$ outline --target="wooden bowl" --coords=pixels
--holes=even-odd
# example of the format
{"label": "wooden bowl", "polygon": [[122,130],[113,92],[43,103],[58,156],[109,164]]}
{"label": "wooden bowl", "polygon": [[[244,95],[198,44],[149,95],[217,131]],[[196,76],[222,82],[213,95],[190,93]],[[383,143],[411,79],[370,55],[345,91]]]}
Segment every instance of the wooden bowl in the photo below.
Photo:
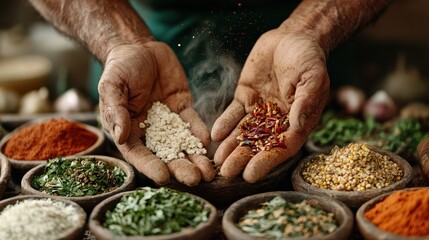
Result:
{"label": "wooden bowl", "polygon": [[120,200],[122,196],[131,194],[135,191],[129,191],[127,192],[119,193],[104,200],[95,207],[92,212],[89,218],[89,228],[98,240],[110,240],[114,239],[131,240],[136,240],[140,239],[149,240],[174,240],[185,239],[200,240],[210,239],[210,237],[213,233],[215,229],[218,222],[217,217],[217,209],[209,202],[204,199],[194,195],[198,199],[204,202],[211,210],[210,215],[208,221],[200,224],[194,229],[188,229],[184,231],[164,235],[142,236],[119,236],[115,234],[106,228],[102,226],[104,222],[105,218],[105,213],[109,210],[113,210],[117,204]]}
{"label": "wooden bowl", "polygon": [[222,227],[226,237],[230,240],[243,240],[264,239],[266,238],[258,238],[250,235],[244,232],[236,226],[240,218],[246,214],[250,210],[259,208],[261,203],[269,201],[277,196],[281,196],[287,201],[294,203],[298,203],[304,200],[306,200],[309,205],[316,207],[325,211],[333,213],[339,227],[333,232],[326,235],[307,238],[301,237],[287,238],[285,237],[280,239],[302,240],[307,239],[314,240],[318,239],[319,240],[333,239],[337,240],[348,239],[352,230],[354,218],[352,212],[346,205],[341,202],[323,195],[317,195],[293,191],[276,191],[274,192],[270,192],[249,196],[239,200],[228,207],[223,216],[222,221]]}
{"label": "wooden bowl", "polygon": [[[62,234],[55,239],[67,240],[70,240],[81,239],[82,236],[84,232],[86,225],[86,221],[87,215],[85,211],[77,204],[71,201],[63,199],[59,199],[54,197],[49,197],[50,198],[56,201],[61,201],[69,205],[71,205],[75,208],[78,213],[79,217],[79,220],[74,224],[77,224],[73,227],[67,230]],[[39,196],[33,196],[28,195],[24,196],[17,196],[0,201],[0,212],[2,212],[5,207],[9,205],[12,205],[20,201],[27,199],[46,199],[47,197]]]}
{"label": "wooden bowl", "polygon": [[402,179],[386,187],[381,189],[377,189],[362,191],[343,191],[324,189],[314,185],[308,183],[303,179],[301,174],[305,163],[309,161],[318,154],[312,154],[303,159],[294,170],[292,174],[292,183],[293,187],[296,191],[313,193],[316,194],[322,194],[334,198],[343,202],[348,206],[352,208],[357,208],[367,201],[378,195],[396,190],[405,188],[408,183],[410,182],[413,177],[413,170],[411,166],[407,161],[395,154],[390,152],[384,151],[378,149],[370,148],[373,150],[381,154],[386,155],[394,162],[398,164],[402,170],[404,174]]}
{"label": "wooden bowl", "polygon": [[[31,125],[54,119],[50,117],[46,118],[41,118],[24,124],[14,130],[5,136],[0,142],[0,157],[8,159],[11,164],[12,168],[20,172],[24,173],[29,170],[39,165],[47,162],[47,159],[35,160],[26,160],[12,159],[3,154],[5,146],[7,142],[12,136],[23,128],[27,127]],[[74,154],[71,156],[77,156],[95,154],[101,153],[101,150],[105,141],[105,137],[103,133],[100,129],[84,123],[78,122],[82,126],[87,130],[93,133],[97,136],[97,141],[90,147],[83,151]],[[63,118],[69,121],[74,121],[69,119]],[[61,156],[64,157],[69,157],[67,156]]]}
{"label": "wooden bowl", "polygon": [[167,187],[181,191],[192,193],[206,199],[218,207],[222,208],[228,206],[235,201],[243,197],[263,192],[274,191],[279,184],[283,181],[288,173],[289,168],[295,164],[301,157],[300,151],[298,154],[284,162],[275,168],[263,179],[255,183],[248,183],[240,176],[233,179],[228,179],[218,175],[210,182],[202,182],[196,186],[190,187],[179,182],[174,179],[167,185]]}
{"label": "wooden bowl", "polygon": [[[135,174],[131,166],[126,162],[122,160],[111,157],[98,155],[88,155],[83,157],[95,158],[96,160],[103,161],[112,166],[117,166],[123,170],[126,175],[126,180],[122,185],[110,192],[108,192],[91,196],[71,197],[52,195],[39,191],[35,189],[30,185],[34,177],[39,176],[43,174],[47,163],[37,166],[26,173],[22,178],[21,182],[22,194],[37,195],[48,197],[54,196],[58,198],[63,199],[70,200],[78,204],[87,211],[90,212],[100,201],[116,194],[122,192],[134,189],[135,183]],[[65,159],[72,159],[75,157],[68,157]]]}
{"label": "wooden bowl", "polygon": [[[376,197],[368,201],[361,206],[356,213],[356,217],[357,225],[362,236],[367,240],[428,240],[429,236],[421,237],[414,236],[412,237],[403,236],[388,232],[384,231],[379,228],[366,218],[364,214],[378,203],[382,201],[394,192],[389,192],[391,193],[386,193]],[[409,188],[403,190],[414,190],[421,189],[423,188]],[[400,191],[402,190],[397,190]]]}
{"label": "wooden bowl", "polygon": [[9,161],[6,158],[0,157],[0,200],[2,197],[4,192],[8,186],[9,182],[11,178],[11,169]]}

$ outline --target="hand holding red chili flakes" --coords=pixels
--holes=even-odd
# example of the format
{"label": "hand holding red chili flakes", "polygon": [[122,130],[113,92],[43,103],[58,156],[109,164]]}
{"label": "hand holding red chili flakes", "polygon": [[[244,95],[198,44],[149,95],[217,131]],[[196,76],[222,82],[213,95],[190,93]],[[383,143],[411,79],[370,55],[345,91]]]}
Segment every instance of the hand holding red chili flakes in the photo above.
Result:
{"label": "hand holding red chili flakes", "polygon": [[289,117],[288,113],[282,114],[276,103],[269,102],[264,102],[262,98],[259,98],[258,102],[256,103],[252,113],[246,117],[245,121],[241,123],[239,127],[242,133],[236,138],[239,142],[239,146],[249,146],[254,154],[264,150],[268,151],[273,147],[286,147],[282,133],[288,129],[289,125]]}

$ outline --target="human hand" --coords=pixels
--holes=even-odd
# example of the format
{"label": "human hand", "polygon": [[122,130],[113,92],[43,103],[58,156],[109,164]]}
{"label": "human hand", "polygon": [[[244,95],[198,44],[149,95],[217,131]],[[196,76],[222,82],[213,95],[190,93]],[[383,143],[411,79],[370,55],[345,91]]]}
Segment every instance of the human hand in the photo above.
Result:
{"label": "human hand", "polygon": [[[242,70],[233,101],[221,116],[215,122],[211,132],[213,141],[223,141],[215,153],[214,160],[217,165],[222,165],[219,174],[227,178],[234,178],[243,172],[243,177],[247,182],[252,183],[262,179],[274,168],[298,152],[317,123],[329,97],[329,79],[326,68],[325,54],[321,47],[314,39],[307,35],[290,32],[284,29],[276,29],[263,34],[253,48]],[[286,148],[275,147],[267,151],[260,151],[256,155],[252,154],[250,147],[240,146],[236,138],[240,133],[239,125],[250,111],[260,96],[266,101],[277,103],[283,113],[289,113],[290,127],[282,134]]]}
{"label": "human hand", "polygon": [[141,142],[145,135],[145,130],[138,125],[146,119],[148,110],[154,101],[160,101],[169,107],[172,112],[178,113],[182,120],[191,124],[190,130],[196,137],[200,139],[205,147],[210,144],[209,130],[192,107],[192,97],[188,87],[185,74],[178,60],[170,47],[160,42],[151,41],[143,44],[123,45],[114,48],[109,52],[98,87],[100,98],[99,104],[102,125],[112,136],[116,145],[124,158],[138,170],[159,185],[166,184],[170,178],[170,173],[179,181],[188,185],[195,185],[199,183],[201,178],[207,181],[213,180],[215,173],[212,165],[207,157],[200,155],[188,156],[188,159],[176,159],[166,164],[157,157]]}

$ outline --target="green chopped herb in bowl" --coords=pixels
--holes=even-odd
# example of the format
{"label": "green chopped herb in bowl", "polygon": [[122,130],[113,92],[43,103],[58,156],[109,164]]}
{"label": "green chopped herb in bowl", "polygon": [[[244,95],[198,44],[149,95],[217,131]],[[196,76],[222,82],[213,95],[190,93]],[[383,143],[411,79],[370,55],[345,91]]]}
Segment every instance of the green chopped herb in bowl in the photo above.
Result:
{"label": "green chopped herb in bowl", "polygon": [[116,235],[127,236],[165,235],[179,232],[185,229],[195,228],[200,225],[206,222],[213,222],[214,207],[209,207],[208,203],[197,197],[188,193],[178,191],[163,187],[158,189],[144,187],[125,195],[121,196],[119,201],[112,209],[105,212],[103,227],[108,229]]}
{"label": "green chopped herb in bowl", "polygon": [[77,157],[73,159],[63,159],[62,156],[48,161],[45,167],[42,175],[36,176],[31,180],[31,187],[41,192],[53,195],[71,197],[93,196],[99,194],[110,192],[123,185],[126,180],[126,175],[124,171],[117,166],[110,166],[106,161],[99,160],[94,157]]}

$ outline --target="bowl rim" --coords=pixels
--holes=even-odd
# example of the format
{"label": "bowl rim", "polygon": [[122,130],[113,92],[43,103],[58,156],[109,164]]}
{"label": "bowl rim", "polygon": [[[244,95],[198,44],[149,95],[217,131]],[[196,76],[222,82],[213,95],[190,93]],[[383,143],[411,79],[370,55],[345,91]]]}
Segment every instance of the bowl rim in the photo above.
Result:
{"label": "bowl rim", "polygon": [[[388,186],[380,189],[374,189],[362,191],[343,191],[320,188],[305,181],[302,177],[302,172],[304,165],[314,157],[324,153],[315,153],[311,154],[300,161],[297,166],[292,173],[292,183],[293,187],[296,191],[305,192],[309,192],[328,195],[329,196],[344,202],[351,207],[358,207],[371,198],[379,195],[385,193],[405,188],[408,183],[412,180],[413,176],[413,171],[411,165],[404,159],[398,155],[394,153],[382,150],[370,146],[370,149],[384,155],[387,155],[391,161],[397,163],[404,173],[403,177],[399,180]],[[346,198],[358,199],[363,197],[364,193],[367,196],[361,203],[357,205],[347,202]]]}
{"label": "bowl rim", "polygon": [[406,240],[411,238],[417,240],[421,240],[428,239],[428,236],[420,236],[422,237],[414,236],[409,236],[399,235],[381,230],[369,220],[365,217],[364,213],[375,206],[378,203],[382,201],[386,198],[392,194],[396,192],[407,191],[413,191],[423,189],[429,189],[429,187],[415,187],[411,188],[408,188],[397,190],[380,195],[373,198],[366,202],[357,210],[356,215],[356,222],[361,234],[366,227],[366,232],[370,232],[371,235],[377,236],[377,239],[383,239]]}
{"label": "bowl rim", "polygon": [[[193,232],[195,233],[202,232],[214,231],[214,227],[217,222],[218,215],[216,207],[204,198],[198,196],[191,193],[185,192],[186,193],[205,203],[210,209],[210,214],[208,220],[205,222],[201,223],[194,228],[188,229],[190,228],[185,229],[182,231],[169,234],[160,235],[138,236],[122,236],[116,235],[112,232],[103,226],[99,219],[104,219],[105,212],[110,209],[106,208],[107,204],[112,203],[117,204],[123,196],[132,194],[133,192],[142,191],[138,189],[133,190],[119,193],[109,197],[105,199],[96,205],[91,213],[89,217],[88,223],[88,227],[95,235],[100,234],[111,237],[109,239],[115,239],[119,238],[121,239],[136,240],[141,239],[154,240],[179,239],[183,239],[184,235]],[[173,189],[171,190],[178,191]]]}
{"label": "bowl rim", "polygon": [[86,225],[87,219],[87,214],[82,207],[78,204],[72,201],[55,197],[50,197],[35,195],[21,195],[9,198],[0,201],[0,205],[5,204],[5,206],[0,208],[0,213],[3,211],[6,206],[13,204],[17,203],[16,202],[28,199],[49,199],[49,198],[55,201],[60,201],[72,206],[76,209],[79,218],[76,225],[70,228],[63,232],[63,234],[59,235],[57,239],[66,239],[71,235],[78,235],[83,232],[84,229]]}
{"label": "bowl rim", "polygon": [[75,153],[71,155],[64,156],[64,157],[75,156],[81,156],[93,152],[102,146],[105,141],[105,136],[102,131],[98,128],[90,125],[86,123],[80,122],[60,115],[58,116],[52,116],[42,117],[35,119],[23,124],[7,134],[0,140],[0,157],[6,158],[11,164],[12,168],[26,170],[28,170],[38,165],[46,163],[48,159],[44,160],[30,160],[14,159],[7,156],[3,153],[4,148],[6,144],[13,135],[24,128],[28,127],[32,125],[41,123],[53,120],[63,119],[72,122],[80,124],[84,128],[97,136],[97,141],[93,145],[86,149],[82,151]]}
{"label": "bowl rim", "polygon": [[11,167],[9,162],[7,159],[0,156],[0,199],[2,198],[4,191],[7,187],[11,178]]}
{"label": "bowl rim", "polygon": [[135,173],[131,165],[123,160],[108,156],[100,155],[84,155],[82,156],[70,156],[63,158],[67,160],[71,160],[79,157],[90,158],[94,158],[97,160],[107,162],[108,164],[120,167],[124,172],[126,176],[125,182],[120,186],[116,188],[112,191],[94,195],[90,196],[74,197],[47,194],[37,190],[32,187],[30,182],[36,174],[43,172],[47,162],[33,168],[24,174],[21,180],[22,193],[28,194],[49,197],[54,197],[63,199],[67,199],[75,202],[79,204],[86,201],[93,200],[103,199],[107,197],[124,191],[132,188],[135,182]]}
{"label": "bowl rim", "polygon": [[[304,240],[305,239],[314,240],[322,238],[331,239],[335,239],[337,233],[342,233],[348,236],[351,234],[354,221],[354,217],[352,211],[343,202],[324,195],[318,195],[304,192],[292,191],[273,191],[271,192],[262,193],[245,197],[235,202],[225,210],[222,220],[222,228],[225,234],[230,231],[234,236],[238,236],[241,239],[253,239],[254,237],[242,231],[235,225],[238,211],[242,210],[252,209],[261,203],[278,196],[283,197],[286,201],[290,197],[301,199],[299,200],[316,200],[321,209],[331,206],[339,210],[334,212],[329,211],[334,214],[336,221],[340,216],[344,219],[334,232],[325,235],[310,237],[295,237],[291,238],[283,237],[282,239]],[[309,202],[310,205],[314,204],[314,202]],[[250,205],[245,205],[249,203],[253,203]]]}

